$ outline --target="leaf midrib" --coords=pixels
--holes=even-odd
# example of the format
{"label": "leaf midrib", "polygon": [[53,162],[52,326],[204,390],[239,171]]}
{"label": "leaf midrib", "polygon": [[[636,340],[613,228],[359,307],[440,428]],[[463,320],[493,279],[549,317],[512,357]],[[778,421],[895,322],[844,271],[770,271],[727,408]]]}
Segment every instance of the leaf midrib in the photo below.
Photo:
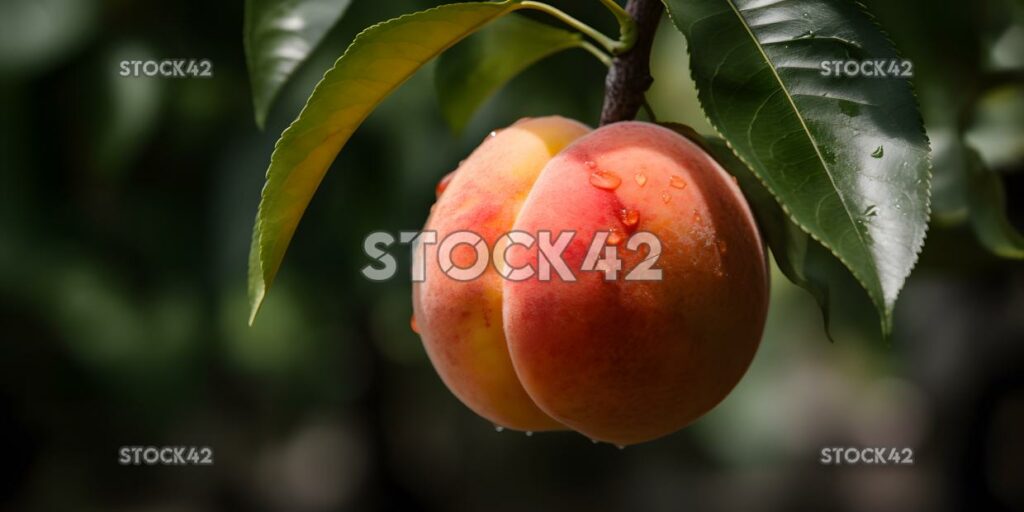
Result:
{"label": "leaf midrib", "polygon": [[[768,68],[785,96],[800,123],[803,130],[811,141],[818,160],[824,169],[835,192],[862,246],[867,249],[867,243],[857,226],[845,198],[836,183],[831,170],[820,151],[816,139],[810,131],[800,111],[797,107],[793,98],[781,77],[776,70],[774,62],[764,50],[756,36],[751,29],[749,24],[736,5],[733,0],[725,0],[741,24],[760,54],[768,64]],[[877,270],[872,263],[870,267],[875,278],[876,283],[881,286]],[[832,248],[832,253],[839,257],[838,253]]]}

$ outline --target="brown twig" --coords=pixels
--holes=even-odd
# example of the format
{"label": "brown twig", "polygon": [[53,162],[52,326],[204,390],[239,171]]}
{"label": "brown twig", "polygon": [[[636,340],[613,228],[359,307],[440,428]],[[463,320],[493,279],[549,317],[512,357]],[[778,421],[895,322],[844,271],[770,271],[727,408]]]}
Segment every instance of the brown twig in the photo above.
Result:
{"label": "brown twig", "polygon": [[653,40],[664,8],[660,0],[628,0],[625,9],[636,21],[637,37],[635,44],[630,50],[616,56],[606,78],[606,86],[604,102],[601,115],[600,124],[604,125],[619,121],[633,119],[644,102],[644,94],[654,81],[650,74],[649,62]]}

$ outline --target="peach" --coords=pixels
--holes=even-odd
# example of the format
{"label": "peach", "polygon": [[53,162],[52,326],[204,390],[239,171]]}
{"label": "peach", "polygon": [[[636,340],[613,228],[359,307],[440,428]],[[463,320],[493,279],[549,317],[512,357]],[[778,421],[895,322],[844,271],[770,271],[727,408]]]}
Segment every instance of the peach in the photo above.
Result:
{"label": "peach", "polygon": [[[761,338],[768,304],[768,275],[763,245],[747,203],[729,175],[699,147],[673,131],[648,123],[628,122],[612,124],[588,133],[585,127],[558,117],[523,121],[486,140],[455,173],[426,224],[440,239],[455,230],[474,230],[493,248],[503,233],[515,230],[531,234],[571,232],[575,234],[561,255],[574,277],[565,280],[556,272],[546,281],[537,272],[523,280],[502,279],[493,264],[478,280],[458,281],[442,273],[435,251],[425,251],[426,280],[414,285],[414,313],[428,354],[445,383],[468,407],[499,425],[525,430],[573,429],[595,440],[624,445],[650,440],[678,430],[710,410],[729,393],[749,366]],[[605,243],[621,260],[621,271],[610,281],[603,272],[584,270],[585,259],[597,234],[608,235]],[[543,259],[537,245],[508,247],[509,267],[540,269]],[[476,253],[463,244],[454,251],[452,260],[461,268],[473,264]],[[661,273],[659,280],[630,280],[632,270],[651,265]],[[657,245],[632,245],[629,237],[642,232],[655,236]]]}
{"label": "peach", "polygon": [[[498,426],[527,431],[540,431],[566,428],[540,410],[524,391],[512,366],[504,333],[502,315],[502,279],[491,265],[480,278],[470,281],[460,281],[450,278],[441,271],[435,251],[425,251],[426,274],[423,282],[413,284],[414,319],[427,353],[442,379],[452,392],[473,411]],[[458,230],[470,230],[480,235],[490,247],[511,227],[535,181],[548,161],[571,142],[589,131],[585,125],[559,116],[522,120],[503,130],[494,132],[438,186],[439,197],[423,230],[436,231],[438,242]],[[452,260],[461,267],[473,265],[475,254],[468,246],[460,245],[454,252]]]}
{"label": "peach", "polygon": [[[581,272],[576,282],[532,279],[504,282],[503,320],[511,358],[521,383],[535,403],[551,417],[593,439],[624,445],[653,439],[682,428],[718,404],[737,383],[751,362],[763,331],[768,302],[768,274],[762,241],[747,203],[732,178],[698,146],[671,130],[647,123],[625,122],[606,126],[584,136],[551,160],[535,183],[512,229],[530,232],[572,230],[578,233],[563,255],[568,267],[578,269],[596,232],[650,232],[660,240],[661,250],[655,265],[663,271],[660,281],[605,280],[601,273]],[[635,268],[648,253],[625,250],[619,242],[623,270]],[[514,266],[537,262],[535,250],[521,254]]]}

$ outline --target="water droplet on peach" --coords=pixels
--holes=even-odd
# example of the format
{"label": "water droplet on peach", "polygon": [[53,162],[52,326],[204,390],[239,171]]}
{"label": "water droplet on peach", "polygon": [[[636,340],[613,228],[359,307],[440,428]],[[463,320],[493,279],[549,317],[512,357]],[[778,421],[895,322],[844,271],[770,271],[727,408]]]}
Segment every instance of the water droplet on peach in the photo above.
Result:
{"label": "water droplet on peach", "polygon": [[647,177],[642,173],[637,173],[633,176],[637,184],[642,187],[646,184],[647,180]]}
{"label": "water droplet on peach", "polygon": [[595,169],[597,165],[594,161],[590,160],[588,160],[584,162],[585,166],[591,169]]}
{"label": "water droplet on peach", "polygon": [[614,174],[599,170],[593,172],[590,177],[590,183],[595,187],[607,190],[615,190],[621,183],[621,179]]}
{"label": "water droplet on peach", "polygon": [[609,231],[609,235],[606,241],[607,244],[612,245],[617,245],[621,243],[623,239],[623,235],[619,230],[615,228],[611,228]]}
{"label": "water droplet on peach", "polygon": [[637,225],[639,221],[639,213],[637,210],[625,208],[620,211],[620,219],[625,226],[629,227],[633,227]]}
{"label": "water droplet on peach", "polygon": [[416,320],[415,315],[412,315],[410,320],[410,324],[411,330],[415,333],[419,334],[420,333]]}
{"label": "water droplet on peach", "polygon": [[525,434],[528,437],[532,437],[533,433],[532,431],[526,431]]}
{"label": "water droplet on peach", "polygon": [[726,241],[722,239],[718,239],[717,246],[720,254],[724,254],[726,253],[728,248],[727,245]]}
{"label": "water droplet on peach", "polygon": [[667,204],[671,201],[671,196],[667,192],[663,192],[661,196],[663,202]]}
{"label": "water droplet on peach", "polygon": [[679,176],[673,175],[670,180],[670,186],[679,189],[684,189],[688,186],[685,180]]}
{"label": "water droplet on peach", "polygon": [[504,431],[505,427],[498,425],[494,425],[495,431],[500,433]]}

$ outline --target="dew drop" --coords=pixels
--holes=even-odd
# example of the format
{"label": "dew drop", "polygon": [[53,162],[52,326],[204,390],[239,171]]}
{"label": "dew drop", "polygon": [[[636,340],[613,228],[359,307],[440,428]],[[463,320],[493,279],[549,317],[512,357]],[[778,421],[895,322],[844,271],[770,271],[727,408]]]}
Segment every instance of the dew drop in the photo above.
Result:
{"label": "dew drop", "polygon": [[884,154],[884,150],[883,146],[879,145],[870,155],[874,158],[881,158]]}
{"label": "dew drop", "polygon": [[498,425],[494,425],[495,431],[500,433],[504,431],[505,427]]}
{"label": "dew drop", "polygon": [[617,176],[611,173],[599,170],[592,172],[589,180],[592,185],[598,188],[609,190],[615,190],[621,183],[621,179]]}
{"label": "dew drop", "polygon": [[671,201],[671,197],[667,192],[663,192],[661,196],[663,203],[668,203]]}
{"label": "dew drop", "polygon": [[639,221],[639,211],[632,209],[625,208],[620,211],[620,219],[625,226],[629,227],[633,227],[637,225]]}
{"label": "dew drop", "polygon": [[453,178],[456,171],[452,171],[445,175],[437,184],[435,188],[436,198],[440,198],[449,185]]}
{"label": "dew drop", "polygon": [[684,189],[688,186],[685,180],[679,176],[673,175],[670,180],[670,186],[679,189]]}
{"label": "dew drop", "polygon": [[621,243],[623,239],[623,235],[619,230],[615,228],[611,228],[609,231],[609,235],[607,239],[606,238],[606,243],[610,245],[617,245]]}
{"label": "dew drop", "polygon": [[412,315],[410,320],[410,324],[411,330],[415,333],[419,334],[420,333],[416,319],[415,315]]}
{"label": "dew drop", "polygon": [[642,187],[646,184],[647,180],[647,177],[642,173],[636,173],[634,177],[635,180],[638,185]]}
{"label": "dew drop", "polygon": [[497,136],[498,132],[498,131],[494,130],[496,131],[491,131],[488,136],[488,137],[492,138]]}

